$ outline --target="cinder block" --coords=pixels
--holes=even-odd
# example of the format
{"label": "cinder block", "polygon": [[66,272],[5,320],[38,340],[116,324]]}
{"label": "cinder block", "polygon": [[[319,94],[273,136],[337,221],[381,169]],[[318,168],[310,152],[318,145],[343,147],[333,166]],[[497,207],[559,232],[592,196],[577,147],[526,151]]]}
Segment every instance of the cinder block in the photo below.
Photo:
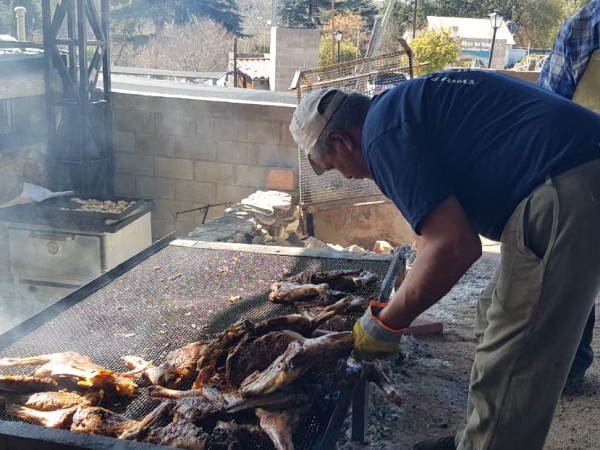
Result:
{"label": "cinder block", "polygon": [[177,137],[174,142],[175,152],[175,156],[197,160],[210,161],[215,161],[217,158],[217,144],[212,138],[208,139],[184,137]]}
{"label": "cinder block", "polygon": [[254,122],[248,122],[248,141],[251,142],[265,144],[279,144],[280,140],[280,126],[276,123]]}
{"label": "cinder block", "polygon": [[155,117],[153,112],[149,111],[127,110],[118,110],[114,122],[118,130],[127,131],[133,131],[137,132],[141,131],[148,132],[155,132]]}
{"label": "cinder block", "polygon": [[247,197],[256,191],[256,189],[251,187],[247,187],[226,185],[219,184],[217,187],[217,194],[216,203],[228,202],[239,203],[243,199]]}
{"label": "cinder block", "polygon": [[291,170],[270,170],[267,174],[267,188],[275,190],[286,191],[294,191],[296,186],[296,174]]}
{"label": "cinder block", "polygon": [[135,152],[135,133],[131,131],[124,131],[116,130],[114,137],[115,152],[126,152],[131,153]]}
{"label": "cinder block", "polygon": [[249,157],[249,151],[250,145],[244,142],[230,141],[222,140],[217,143],[217,161],[221,162],[239,164],[247,164],[250,162]]}
{"label": "cinder block", "polygon": [[196,161],[195,166],[195,177],[196,181],[230,184],[235,184],[235,168],[232,164],[200,161]]}
{"label": "cinder block", "polygon": [[216,196],[216,190],[217,192],[216,184],[210,183],[191,181],[181,181],[179,179],[176,183],[176,199],[179,200],[191,201],[199,203],[208,203],[213,201]]}
{"label": "cinder block", "polygon": [[114,179],[114,187],[115,193],[119,195],[130,196],[136,196],[136,189],[135,176],[133,175],[124,174],[116,173]]}
{"label": "cinder block", "polygon": [[166,114],[160,113],[156,115],[156,127],[157,133],[165,133],[173,135],[192,136],[192,137],[196,135],[196,125],[197,121],[195,117],[180,115]]}
{"label": "cinder block", "polygon": [[235,168],[235,184],[239,186],[248,186],[256,188],[262,188],[266,187],[267,173],[270,168],[258,166],[237,165]]}
{"label": "cinder block", "polygon": [[176,139],[173,135],[150,133],[137,132],[135,135],[135,147],[136,153],[161,156],[175,156],[175,143]]}
{"label": "cinder block", "polygon": [[189,180],[193,179],[194,163],[192,160],[182,159],[175,159],[159,157],[155,157],[155,173],[157,177],[180,179],[184,179]]}
{"label": "cinder block", "polygon": [[117,152],[115,155],[115,169],[117,173],[137,175],[146,175],[150,176],[154,175],[154,157],[132,153],[123,153]]}
{"label": "cinder block", "polygon": [[141,176],[136,176],[136,190],[138,195],[152,198],[175,199],[175,180],[162,178]]}
{"label": "cinder block", "polygon": [[175,220],[179,213],[195,208],[196,204],[192,202],[179,201],[170,199],[155,199],[152,213],[154,218],[161,219]]}

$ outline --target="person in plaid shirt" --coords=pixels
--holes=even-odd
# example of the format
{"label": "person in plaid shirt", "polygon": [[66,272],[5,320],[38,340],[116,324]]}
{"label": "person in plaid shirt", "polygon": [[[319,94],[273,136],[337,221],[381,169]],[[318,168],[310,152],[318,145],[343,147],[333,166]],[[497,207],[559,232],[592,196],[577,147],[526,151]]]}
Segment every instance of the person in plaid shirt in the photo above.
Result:
{"label": "person in plaid shirt", "polygon": [[550,54],[540,74],[537,84],[566,98],[573,99],[576,88],[586,69],[589,61],[594,51],[600,49],[600,33],[599,29],[600,15],[600,1],[596,0],[587,4],[565,22],[556,39]]}
{"label": "person in plaid shirt", "polygon": [[[555,40],[552,50],[540,74],[537,84],[570,100],[579,101],[574,96],[586,70],[593,65],[592,56],[600,47],[600,0],[595,0],[585,5],[566,21]],[[586,372],[593,362],[594,354],[591,346],[595,319],[595,308],[593,308],[589,317],[573,363],[568,378],[568,383],[572,385],[583,379]],[[594,88],[592,95],[597,103],[600,96],[600,92]],[[585,95],[589,97],[589,88]],[[600,113],[599,109],[591,108]],[[589,73],[588,77],[593,74]]]}

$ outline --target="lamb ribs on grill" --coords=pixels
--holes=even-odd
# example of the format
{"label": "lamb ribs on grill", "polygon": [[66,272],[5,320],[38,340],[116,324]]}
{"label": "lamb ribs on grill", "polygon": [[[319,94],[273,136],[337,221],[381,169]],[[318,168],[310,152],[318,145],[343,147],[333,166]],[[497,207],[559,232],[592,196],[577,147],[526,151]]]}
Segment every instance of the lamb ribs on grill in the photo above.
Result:
{"label": "lamb ribs on grill", "polygon": [[[133,379],[137,374],[136,372],[120,373],[107,369],[92,362],[91,358],[74,352],[65,352],[22,358],[0,358],[0,369],[28,365],[39,365],[32,375],[41,379],[51,379],[55,381],[59,388],[78,389],[102,389],[107,392],[114,392],[120,395],[129,396],[135,395],[137,386]],[[22,385],[26,392],[31,392],[28,381],[23,380]],[[0,388],[2,383],[0,377]],[[13,392],[17,388],[13,387]]]}
{"label": "lamb ribs on grill", "polygon": [[[25,365],[40,365],[31,375],[0,375],[0,396],[4,398],[7,412],[39,425],[196,450],[243,448],[248,439],[261,440],[270,438],[277,450],[293,450],[292,432],[309,410],[316,408],[328,395],[364,380],[372,381],[379,385],[390,401],[399,405],[400,399],[381,363],[358,363],[348,358],[354,344],[351,331],[333,332],[324,331],[348,308],[363,308],[366,300],[335,289],[352,291],[378,280],[376,275],[366,271],[304,272],[274,285],[270,301],[294,302],[302,313],[275,317],[257,323],[241,320],[229,326],[209,341],[197,341],[172,351],[159,366],[131,354],[123,359],[132,372],[118,373],[93,363],[90,358],[73,352],[65,352],[26,358],[0,358],[0,369]],[[104,391],[128,396],[135,395],[137,386],[133,380],[143,374],[152,385],[146,390],[151,397],[162,400],[158,407],[141,420],[133,420],[99,406]],[[179,390],[185,382],[196,377],[191,390]],[[346,321],[341,319],[332,329],[342,329]],[[79,392],[67,392],[63,389],[74,389]]]}

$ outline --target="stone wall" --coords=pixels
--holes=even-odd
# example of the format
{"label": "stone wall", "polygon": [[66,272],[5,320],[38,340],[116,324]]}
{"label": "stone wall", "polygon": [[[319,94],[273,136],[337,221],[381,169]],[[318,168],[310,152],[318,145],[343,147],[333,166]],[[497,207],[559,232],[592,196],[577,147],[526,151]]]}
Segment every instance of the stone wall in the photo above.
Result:
{"label": "stone wall", "polygon": [[204,220],[204,211],[181,213],[210,204],[207,219],[221,216],[229,203],[238,202],[258,189],[270,188],[293,193],[297,192],[296,181],[298,177],[297,148],[290,135],[288,128],[295,105],[239,102],[227,100],[195,99],[114,92],[112,97],[115,135],[115,189],[117,194],[155,199],[152,223],[154,239],[175,231],[178,236],[185,236]]}

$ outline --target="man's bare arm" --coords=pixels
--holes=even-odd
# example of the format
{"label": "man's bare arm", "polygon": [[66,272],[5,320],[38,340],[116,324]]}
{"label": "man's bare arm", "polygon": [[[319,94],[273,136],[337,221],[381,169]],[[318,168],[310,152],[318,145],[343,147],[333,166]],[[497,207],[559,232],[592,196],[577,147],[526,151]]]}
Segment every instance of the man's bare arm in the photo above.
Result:
{"label": "man's bare arm", "polygon": [[481,241],[469,222],[465,212],[455,196],[451,196],[423,219],[420,230],[421,234],[417,256],[408,275],[393,297],[390,303],[378,316],[383,323],[392,328],[399,329],[406,327],[420,314],[441,299],[460,279],[469,268],[481,255]]}

